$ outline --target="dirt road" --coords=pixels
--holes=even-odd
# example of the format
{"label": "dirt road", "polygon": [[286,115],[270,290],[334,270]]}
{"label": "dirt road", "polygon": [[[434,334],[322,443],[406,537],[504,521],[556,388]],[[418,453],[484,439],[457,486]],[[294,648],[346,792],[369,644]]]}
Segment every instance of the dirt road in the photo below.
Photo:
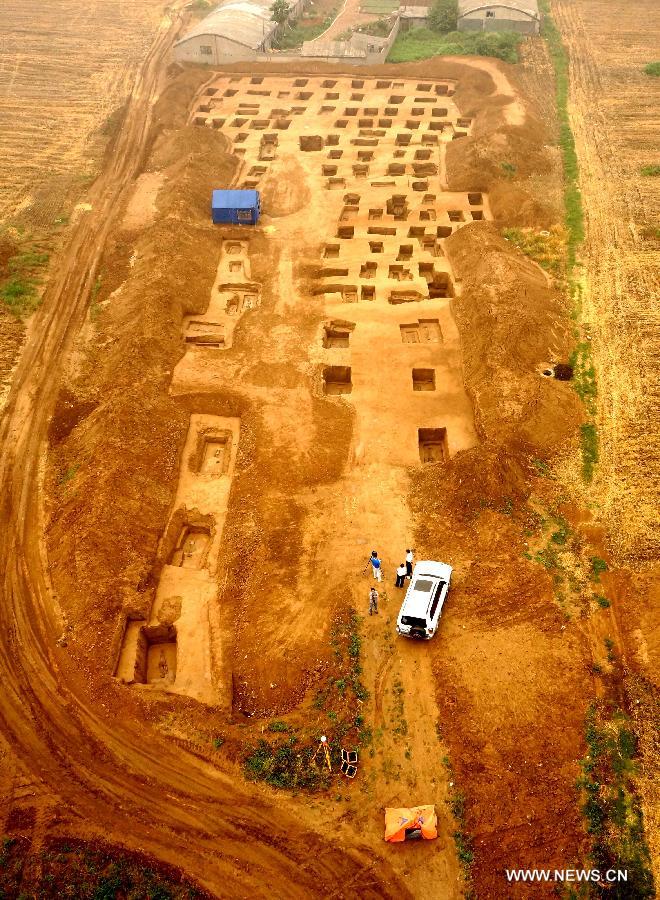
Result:
{"label": "dirt road", "polygon": [[50,285],[16,373],[1,429],[0,479],[3,500],[0,563],[4,576],[2,585],[0,667],[3,690],[1,714],[2,731],[24,767],[32,771],[62,803],[110,839],[152,851],[157,857],[185,867],[220,896],[264,896],[277,882],[288,897],[329,896],[339,883],[349,895],[390,897],[389,879],[398,895],[407,894],[380,862],[378,872],[372,871],[368,854],[332,847],[297,823],[284,802],[276,809],[177,747],[154,738],[146,744],[142,726],[121,727],[88,706],[85,690],[56,641],[62,631],[62,619],[50,585],[40,537],[42,533],[40,471],[46,429],[58,389],[58,371],[64,349],[81,324],[114,209],[138,171],[150,124],[150,110],[159,89],[164,59],[178,28],[174,20],[162,28],[140,71],[128,105],[126,119],[108,167],[90,191],[90,205],[73,230],[71,242]]}

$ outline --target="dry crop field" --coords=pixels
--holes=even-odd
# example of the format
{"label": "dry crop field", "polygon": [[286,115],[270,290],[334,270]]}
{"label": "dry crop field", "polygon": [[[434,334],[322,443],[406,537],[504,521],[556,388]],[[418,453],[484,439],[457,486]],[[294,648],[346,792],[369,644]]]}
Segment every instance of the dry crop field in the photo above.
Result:
{"label": "dry crop field", "polygon": [[0,222],[20,214],[24,225],[42,227],[51,227],[69,200],[95,176],[104,141],[97,131],[124,100],[132,87],[137,67],[149,47],[164,9],[160,0],[140,0],[136,2],[49,0],[41,4],[11,0],[3,4],[3,42],[0,66]]}
{"label": "dry crop field", "polygon": [[660,290],[660,243],[656,234],[660,217],[660,179],[641,175],[641,167],[657,164],[660,141],[660,80],[644,74],[644,66],[656,58],[660,39],[656,5],[648,0],[620,5],[589,0],[577,3],[560,0],[553,7],[570,55],[571,120],[576,139],[587,228],[584,316],[588,324],[598,376],[602,447],[597,495],[612,525],[612,540],[623,560],[657,559],[659,545],[657,523],[660,477],[660,440],[657,425],[660,414],[660,313],[657,301]]}

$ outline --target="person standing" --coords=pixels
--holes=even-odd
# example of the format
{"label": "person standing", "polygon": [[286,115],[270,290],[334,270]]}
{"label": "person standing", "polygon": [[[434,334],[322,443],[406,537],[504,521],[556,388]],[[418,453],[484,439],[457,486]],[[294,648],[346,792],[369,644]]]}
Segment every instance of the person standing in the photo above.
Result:
{"label": "person standing", "polygon": [[373,549],[370,559],[371,564],[374,578],[379,582],[382,581],[382,567],[381,560],[379,559],[377,551]]}
{"label": "person standing", "polygon": [[396,571],[396,577],[395,588],[403,588],[407,570],[405,564],[401,563]]}
{"label": "person standing", "polygon": [[407,549],[406,552],[405,562],[406,566],[406,578],[412,579],[414,552],[414,549]]}
{"label": "person standing", "polygon": [[372,615],[372,613],[378,614],[378,593],[373,585],[370,590],[369,597],[369,615]]}

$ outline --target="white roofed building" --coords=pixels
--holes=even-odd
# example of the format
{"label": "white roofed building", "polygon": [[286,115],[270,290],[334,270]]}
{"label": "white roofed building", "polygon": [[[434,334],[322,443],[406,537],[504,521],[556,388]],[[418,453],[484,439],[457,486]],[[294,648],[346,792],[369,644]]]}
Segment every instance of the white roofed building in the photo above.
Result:
{"label": "white roofed building", "polygon": [[[226,0],[187,32],[174,46],[174,56],[177,61],[213,64],[254,59],[270,49],[279,26],[272,19],[271,7],[273,0]],[[304,0],[291,3],[291,18],[298,16],[304,4]]]}
{"label": "white roofed building", "polygon": [[458,31],[513,31],[525,34],[538,34],[540,29],[540,16],[537,0],[489,0],[458,0]]}

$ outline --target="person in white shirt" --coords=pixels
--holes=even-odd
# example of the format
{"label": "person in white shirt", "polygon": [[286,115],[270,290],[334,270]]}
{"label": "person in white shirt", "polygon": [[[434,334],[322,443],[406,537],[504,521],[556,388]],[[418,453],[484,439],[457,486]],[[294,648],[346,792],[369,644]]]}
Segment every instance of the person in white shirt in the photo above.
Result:
{"label": "person in white shirt", "polygon": [[395,587],[399,588],[403,588],[406,575],[406,565],[402,562],[396,570],[396,580]]}
{"label": "person in white shirt", "polygon": [[413,549],[407,549],[405,558],[406,562],[406,578],[412,578],[413,567],[414,551]]}

